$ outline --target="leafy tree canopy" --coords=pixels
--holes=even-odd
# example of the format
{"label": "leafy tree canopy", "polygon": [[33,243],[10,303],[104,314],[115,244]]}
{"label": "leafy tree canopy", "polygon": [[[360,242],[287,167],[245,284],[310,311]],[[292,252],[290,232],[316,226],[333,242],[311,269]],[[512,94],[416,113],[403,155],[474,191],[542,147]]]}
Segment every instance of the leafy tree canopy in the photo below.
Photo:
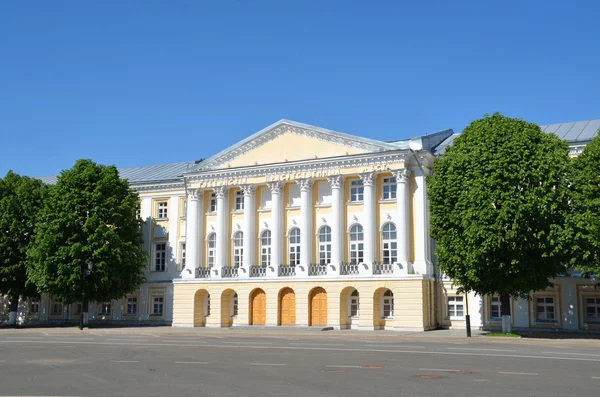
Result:
{"label": "leafy tree canopy", "polygon": [[10,170],[4,178],[0,180],[0,295],[5,294],[12,296],[15,304],[17,298],[21,295],[25,297],[35,296],[37,291],[34,286],[27,285],[27,250],[33,240],[35,225],[47,195],[48,187],[38,180],[20,176]]}
{"label": "leafy tree canopy", "polygon": [[570,220],[572,244],[571,266],[591,274],[600,275],[600,135],[597,135],[585,148],[582,154],[573,159],[572,177],[573,185],[573,212]]}
{"label": "leafy tree canopy", "polygon": [[86,268],[89,261],[94,265],[86,283],[86,300],[99,302],[118,298],[137,289],[144,281],[142,270],[147,256],[142,249],[141,221],[136,217],[136,207],[139,199],[137,193],[131,190],[126,180],[120,179],[116,167],[99,165],[89,160],[78,160],[72,169],[63,171],[59,176],[45,207],[38,227],[34,247],[28,252],[33,264],[28,276],[40,291],[47,292],[69,303],[81,300],[82,280],[82,268]]}
{"label": "leafy tree canopy", "polygon": [[568,144],[552,134],[543,133],[537,125],[496,113],[471,123],[444,154],[434,162],[434,174],[428,178],[431,215],[431,235],[436,241],[436,252],[440,269],[465,291],[474,291],[480,294],[498,294],[504,296],[526,296],[530,291],[543,289],[552,284],[548,279],[564,272],[568,256],[565,232],[565,222],[569,207],[569,190],[566,176],[569,164]]}

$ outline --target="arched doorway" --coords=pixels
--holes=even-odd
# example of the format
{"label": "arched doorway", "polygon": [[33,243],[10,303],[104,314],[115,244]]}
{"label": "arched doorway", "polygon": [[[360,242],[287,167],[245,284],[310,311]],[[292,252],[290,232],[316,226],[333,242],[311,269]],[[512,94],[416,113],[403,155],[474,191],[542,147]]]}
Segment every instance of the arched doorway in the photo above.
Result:
{"label": "arched doorway", "polygon": [[359,319],[360,298],[358,290],[353,287],[345,287],[340,294],[340,327],[343,329],[357,328]]}
{"label": "arched doorway", "polygon": [[391,320],[393,321],[394,313],[394,294],[389,288],[380,288],[375,291],[373,298],[373,323],[374,329],[386,329],[387,322]]}
{"label": "arched doorway", "polygon": [[250,314],[249,325],[266,325],[266,293],[261,289],[256,289],[251,292],[250,298],[250,308],[249,312]]}
{"label": "arched doorway", "polygon": [[221,327],[230,327],[233,323],[234,319],[237,315],[238,309],[238,298],[237,294],[234,290],[230,289],[226,289],[221,296]]}
{"label": "arched doorway", "polygon": [[290,288],[284,288],[279,295],[279,325],[284,326],[296,326],[296,299],[295,292]]}
{"label": "arched doorway", "polygon": [[206,325],[206,316],[210,315],[209,304],[209,295],[208,291],[204,289],[200,289],[195,293],[194,300],[194,327],[201,327]]}
{"label": "arched doorway", "polygon": [[312,290],[309,296],[309,326],[327,326],[327,294],[325,290],[321,287],[317,287]]}

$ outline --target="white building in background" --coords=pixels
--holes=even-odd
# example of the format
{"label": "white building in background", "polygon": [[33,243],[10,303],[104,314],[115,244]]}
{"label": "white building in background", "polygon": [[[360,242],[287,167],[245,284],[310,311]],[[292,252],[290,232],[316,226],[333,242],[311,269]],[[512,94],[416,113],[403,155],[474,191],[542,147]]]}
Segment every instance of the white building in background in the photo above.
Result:
{"label": "white building in background", "polygon": [[[463,327],[467,307],[474,327],[500,327],[499,298],[458,295],[450,280],[438,277],[429,229],[426,177],[432,172],[432,162],[457,136],[451,129],[402,141],[386,142],[344,134],[283,119],[204,161],[120,169],[121,174],[140,195],[140,216],[145,219],[144,240],[149,259],[145,273],[148,281],[135,293],[117,300],[90,305],[90,320],[99,322],[171,324],[175,326],[310,326],[367,329],[424,330],[440,327]],[[531,293],[532,300],[512,300],[513,328],[600,329],[600,292],[592,288],[596,282],[572,275],[555,279],[555,288]],[[38,300],[21,301],[19,315],[20,322],[58,323],[78,320],[80,304],[66,306],[47,295]],[[544,130],[569,141],[574,156],[579,153],[600,128],[600,120],[544,126]],[[8,303],[0,301],[4,321]],[[56,177],[46,177],[41,180],[53,184]]]}

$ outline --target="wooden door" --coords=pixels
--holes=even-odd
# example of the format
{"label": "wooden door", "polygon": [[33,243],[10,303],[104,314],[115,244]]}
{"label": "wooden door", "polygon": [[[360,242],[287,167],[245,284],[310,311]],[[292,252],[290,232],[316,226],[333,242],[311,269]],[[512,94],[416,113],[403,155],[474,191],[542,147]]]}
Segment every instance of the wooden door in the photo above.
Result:
{"label": "wooden door", "polygon": [[251,321],[251,325],[266,325],[266,293],[262,290],[258,290],[253,293],[252,302],[252,311],[251,313],[252,317]]}
{"label": "wooden door", "polygon": [[294,326],[296,323],[296,312],[295,314],[296,302],[295,295],[294,291],[290,289],[286,289],[282,294],[280,306],[281,308],[281,317],[280,324],[283,326]]}
{"label": "wooden door", "polygon": [[326,292],[322,288],[318,288],[313,292],[311,302],[311,326],[327,326],[327,296]]}

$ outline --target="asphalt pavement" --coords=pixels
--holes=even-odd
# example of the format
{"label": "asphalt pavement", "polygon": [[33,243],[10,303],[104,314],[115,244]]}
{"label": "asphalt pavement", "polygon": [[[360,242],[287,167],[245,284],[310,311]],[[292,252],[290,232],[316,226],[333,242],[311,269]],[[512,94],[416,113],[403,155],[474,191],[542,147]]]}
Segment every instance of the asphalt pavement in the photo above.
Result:
{"label": "asphalt pavement", "polygon": [[152,328],[93,329],[81,331],[71,328],[51,329],[0,329],[0,396],[312,396],[597,396],[600,389],[600,340],[561,340],[496,338],[482,337],[466,339],[457,334],[427,333],[402,334],[385,332],[344,331],[328,332],[248,329],[243,330]]}

